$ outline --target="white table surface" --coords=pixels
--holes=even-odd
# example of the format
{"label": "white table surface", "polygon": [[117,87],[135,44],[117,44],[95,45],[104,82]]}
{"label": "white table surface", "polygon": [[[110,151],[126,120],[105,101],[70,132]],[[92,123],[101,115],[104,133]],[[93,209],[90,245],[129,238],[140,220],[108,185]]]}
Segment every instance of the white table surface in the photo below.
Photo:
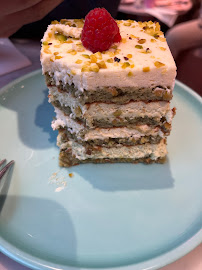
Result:
{"label": "white table surface", "polygon": [[[30,41],[26,40],[22,41],[14,40],[16,47],[30,59],[32,63],[32,65],[6,75],[0,76],[0,88],[8,83],[13,80],[27,73],[40,68],[40,63],[39,59],[40,51],[40,45],[39,41]],[[160,269],[163,270],[202,270],[202,244],[201,244],[188,254],[183,257],[179,259],[175,262]],[[12,260],[0,252],[0,270],[29,270],[29,268],[25,267]]]}

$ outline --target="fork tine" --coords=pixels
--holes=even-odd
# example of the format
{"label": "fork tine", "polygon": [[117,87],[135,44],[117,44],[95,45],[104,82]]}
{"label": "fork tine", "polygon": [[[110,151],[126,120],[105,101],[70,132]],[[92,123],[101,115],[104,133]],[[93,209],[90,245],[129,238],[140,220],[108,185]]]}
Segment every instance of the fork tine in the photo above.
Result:
{"label": "fork tine", "polygon": [[0,171],[0,181],[1,179],[8,169],[14,162],[14,160],[12,160],[1,170]]}
{"label": "fork tine", "polygon": [[6,159],[4,159],[0,161],[0,166],[2,166],[6,161]]}

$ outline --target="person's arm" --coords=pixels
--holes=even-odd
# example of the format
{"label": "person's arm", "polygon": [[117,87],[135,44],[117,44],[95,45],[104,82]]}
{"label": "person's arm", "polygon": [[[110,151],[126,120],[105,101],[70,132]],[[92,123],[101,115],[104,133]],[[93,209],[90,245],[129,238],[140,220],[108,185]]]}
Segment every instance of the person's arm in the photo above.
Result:
{"label": "person's arm", "polygon": [[27,1],[21,0],[6,0],[1,3],[0,16],[0,37],[8,37],[14,33],[20,28],[24,25],[33,22],[37,21],[41,19],[46,15],[53,9],[60,4],[64,0],[25,0]]}
{"label": "person's arm", "polygon": [[202,45],[202,28],[200,27],[200,23],[199,19],[195,19],[197,20],[193,20],[183,23],[181,23],[175,26],[169,30],[166,34],[166,38],[174,59],[176,59],[179,53],[184,50],[190,49],[196,47],[201,47]]}

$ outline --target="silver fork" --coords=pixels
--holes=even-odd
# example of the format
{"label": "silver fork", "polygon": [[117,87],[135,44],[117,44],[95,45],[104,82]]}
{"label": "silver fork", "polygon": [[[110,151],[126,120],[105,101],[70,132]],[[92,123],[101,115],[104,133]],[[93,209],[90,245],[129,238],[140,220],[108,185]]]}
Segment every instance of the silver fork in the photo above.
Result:
{"label": "silver fork", "polygon": [[[12,160],[0,170],[0,181],[1,179],[6,172],[9,168],[14,162],[14,160]],[[5,164],[6,160],[7,159],[4,159],[0,161],[0,169],[1,167],[1,166]]]}

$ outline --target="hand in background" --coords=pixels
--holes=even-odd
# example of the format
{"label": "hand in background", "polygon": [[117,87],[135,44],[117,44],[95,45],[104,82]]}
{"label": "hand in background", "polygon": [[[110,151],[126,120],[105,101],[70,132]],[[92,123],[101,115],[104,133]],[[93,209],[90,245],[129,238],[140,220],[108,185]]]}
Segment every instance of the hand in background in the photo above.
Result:
{"label": "hand in background", "polygon": [[33,22],[40,20],[52,10],[60,4],[64,0],[25,0],[27,1],[21,0],[4,0],[6,1],[2,1],[0,11],[0,37],[8,37],[14,33],[24,25]]}

